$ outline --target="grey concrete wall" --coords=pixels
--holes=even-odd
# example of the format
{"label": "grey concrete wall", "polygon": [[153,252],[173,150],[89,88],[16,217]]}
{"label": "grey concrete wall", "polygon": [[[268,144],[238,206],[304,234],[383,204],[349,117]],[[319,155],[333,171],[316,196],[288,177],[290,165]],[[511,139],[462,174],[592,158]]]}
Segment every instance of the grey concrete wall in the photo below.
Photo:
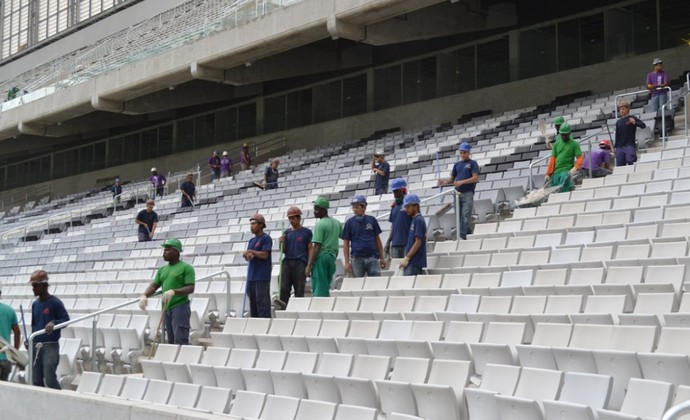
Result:
{"label": "grey concrete wall", "polygon": [[145,0],[101,20],[97,24],[89,26],[52,43],[45,47],[34,51],[16,60],[0,66],[0,81],[11,78],[56,58],[63,56],[91,44],[96,40],[99,40],[179,5],[185,3],[190,0]]}
{"label": "grey concrete wall", "polygon": [[0,407],[2,407],[3,418],[12,419],[21,419],[42,418],[54,420],[73,420],[77,418],[82,418],[92,420],[132,420],[195,419],[213,419],[219,417],[203,413],[183,410],[162,406],[157,406],[150,403],[119,400],[98,396],[89,396],[70,391],[59,391],[4,382],[0,382]]}
{"label": "grey concrete wall", "polygon": [[[291,149],[308,148],[370,136],[375,131],[393,127],[400,127],[406,130],[436,125],[446,122],[454,122],[463,114],[489,109],[496,113],[547,103],[558,96],[579,91],[589,90],[596,94],[643,85],[646,73],[651,70],[653,57],[661,57],[669,74],[675,78],[685,69],[690,68],[690,57],[685,46],[662,51],[519,81],[446,97],[290,130],[279,133],[273,133],[236,142],[106,169],[49,182],[54,195],[62,195],[87,190],[94,187],[94,180],[119,175],[126,179],[140,179],[148,176],[151,167],[155,166],[164,172],[183,170],[195,166],[197,162],[204,163],[213,150],[238,150],[242,142],[260,142],[282,134],[286,136],[288,145]],[[231,156],[236,163],[239,156]]]}

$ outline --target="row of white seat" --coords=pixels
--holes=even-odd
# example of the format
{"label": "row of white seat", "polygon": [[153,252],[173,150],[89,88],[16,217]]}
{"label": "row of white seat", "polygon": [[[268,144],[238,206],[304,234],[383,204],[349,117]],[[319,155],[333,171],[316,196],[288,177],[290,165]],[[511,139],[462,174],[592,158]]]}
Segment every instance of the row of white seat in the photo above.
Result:
{"label": "row of white seat", "polygon": [[[331,403],[317,400],[303,399],[281,395],[268,395],[264,393],[201,385],[129,376],[111,375],[92,372],[85,372],[76,392],[126,399],[130,401],[143,401],[155,404],[208,413],[234,419],[299,420],[321,419],[326,420],[376,420],[379,415],[378,410],[366,407]],[[421,417],[392,413],[385,418],[389,420],[421,420]]]}
{"label": "row of white seat", "polygon": [[[592,267],[560,267],[532,269],[536,264],[522,269],[518,266],[507,269],[500,269],[506,265],[495,266],[496,270],[482,272],[477,270],[458,273],[420,275],[415,278],[403,276],[354,278],[344,278],[339,291],[332,291],[336,295],[348,295],[357,296],[357,291],[377,290],[410,290],[415,289],[430,290],[441,289],[462,290],[466,288],[492,288],[511,287],[583,285],[618,284],[629,284],[642,289],[655,289],[654,285],[669,284],[674,286],[669,290],[661,287],[653,291],[673,291],[680,293],[687,274],[686,264],[643,265],[633,262],[623,265],[603,265],[594,263]],[[451,268],[456,266],[458,260],[453,256],[439,258],[435,268]],[[487,254],[469,254],[464,258],[475,257],[486,257]],[[656,260],[662,262],[673,261],[673,259]],[[495,253],[499,256],[513,254]],[[483,264],[473,264],[473,268]],[[589,250],[594,248],[583,248]]]}
{"label": "row of white seat", "polygon": [[[434,274],[446,273],[443,269],[457,269],[456,273],[463,273],[474,267],[481,267],[489,270],[500,271],[497,267],[511,267],[511,270],[527,270],[537,267],[545,268],[567,264],[574,269],[589,263],[599,266],[674,264],[687,260],[688,250],[688,242],[683,238],[666,238],[658,240],[640,239],[581,244],[583,238],[593,238],[595,231],[566,233],[566,245],[560,245],[564,234],[558,233],[524,237],[506,238],[493,238],[485,243],[486,248],[479,251],[455,251],[435,253],[427,259],[427,272]],[[624,230],[598,231],[601,238],[612,239],[618,235],[624,235]],[[506,247],[499,249],[489,249],[500,243],[506,243]],[[438,249],[452,249],[456,244],[449,244]],[[535,245],[525,246],[531,242]]]}
{"label": "row of white seat", "polygon": [[[572,294],[566,294],[498,296],[462,294],[452,294],[448,296],[371,296],[356,297],[340,296],[336,298],[302,298],[303,302],[291,303],[298,298],[292,298],[286,311],[276,311],[277,318],[321,319],[377,319],[375,313],[396,312],[401,313],[404,319],[435,319],[430,314],[436,313],[493,314],[521,314],[525,315],[546,314],[601,314],[608,313],[615,316],[628,313],[639,314],[690,314],[690,295],[685,293],[680,303],[677,295],[673,292],[640,292],[633,295],[634,304],[631,311],[626,305],[629,296],[625,294],[611,294],[624,288],[608,288],[604,287],[578,288],[571,290]],[[229,318],[230,323],[238,321]]]}
{"label": "row of white seat", "polygon": [[[206,386],[218,386],[236,391],[241,390],[363,406],[380,409],[385,413],[400,412],[423,415],[426,410],[417,398],[415,387],[427,388],[430,393],[435,387],[423,387],[428,384],[444,387],[448,392],[435,394],[437,404],[443,403],[444,410],[460,406],[462,414],[465,409],[464,401],[466,395],[470,419],[493,419],[501,409],[501,403],[486,408],[477,403],[496,394],[539,400],[557,399],[567,402],[583,404],[593,409],[607,409],[629,412],[632,394],[626,396],[626,389],[651,382],[643,373],[651,373],[657,381],[658,370],[643,363],[644,372],[635,363],[635,353],[627,349],[633,346],[634,334],[628,334],[623,340],[619,335],[614,339],[623,350],[608,351],[604,349],[581,353],[576,346],[560,348],[520,346],[521,354],[530,354],[530,350],[553,351],[544,362],[557,360],[567,368],[563,370],[554,362],[552,367],[539,367],[502,362],[495,354],[488,354],[487,359],[495,359],[499,364],[488,362],[483,367],[481,379],[472,377],[474,370],[470,361],[399,357],[393,362],[386,356],[357,354],[262,351],[210,347],[202,354],[201,348],[162,348],[154,361],[148,361],[144,371],[145,378]],[[655,402],[665,410],[677,387],[676,400],[688,398],[684,383],[667,383],[663,386],[668,397]],[[584,326],[572,335],[574,341],[586,339],[594,332],[600,340],[603,333]],[[591,366],[579,371],[576,365],[584,356],[591,357]],[[561,386],[573,386],[579,384],[579,400],[573,402],[575,388],[561,391]],[[627,362],[633,371],[628,377],[621,368],[622,361]],[[530,418],[545,418],[532,411]],[[471,381],[480,382],[479,388],[474,388]],[[489,411],[482,414],[476,410],[480,408]],[[535,409],[528,404],[520,409]],[[575,383],[567,385],[568,377]],[[458,418],[445,416],[428,418]],[[529,387],[531,395],[525,395]]]}

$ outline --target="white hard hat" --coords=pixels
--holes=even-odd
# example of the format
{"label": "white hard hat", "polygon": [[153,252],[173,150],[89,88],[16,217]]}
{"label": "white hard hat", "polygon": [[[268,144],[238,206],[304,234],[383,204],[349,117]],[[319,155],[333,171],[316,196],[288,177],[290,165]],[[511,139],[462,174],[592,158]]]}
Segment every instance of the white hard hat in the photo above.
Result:
{"label": "white hard hat", "polygon": [[228,156],[228,152],[227,151],[223,151],[222,155],[224,156]]}
{"label": "white hard hat", "polygon": [[152,167],[151,170],[151,172],[157,171],[156,167]]}

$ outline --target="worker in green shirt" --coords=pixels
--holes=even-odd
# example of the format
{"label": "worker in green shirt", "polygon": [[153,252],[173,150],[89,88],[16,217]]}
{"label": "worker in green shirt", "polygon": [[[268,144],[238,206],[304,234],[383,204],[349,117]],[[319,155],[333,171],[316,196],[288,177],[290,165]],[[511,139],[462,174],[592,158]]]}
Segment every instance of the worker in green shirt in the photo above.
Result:
{"label": "worker in green shirt", "polygon": [[329,201],[323,197],[318,197],[314,202],[314,216],[319,219],[316,224],[313,231],[312,242],[313,246],[309,256],[307,265],[305,269],[306,276],[311,278],[312,291],[314,297],[328,297],[332,279],[336,269],[336,259],[338,254],[339,244],[339,239],[342,229],[341,222],[328,216]]}
{"label": "worker in green shirt", "polygon": [[559,132],[561,139],[553,144],[551,155],[546,173],[546,181],[553,186],[561,186],[561,192],[568,192],[574,190],[573,178],[578,172],[582,166],[584,161],[580,146],[578,142],[570,138],[571,130],[570,126],[565,122],[560,128]]}

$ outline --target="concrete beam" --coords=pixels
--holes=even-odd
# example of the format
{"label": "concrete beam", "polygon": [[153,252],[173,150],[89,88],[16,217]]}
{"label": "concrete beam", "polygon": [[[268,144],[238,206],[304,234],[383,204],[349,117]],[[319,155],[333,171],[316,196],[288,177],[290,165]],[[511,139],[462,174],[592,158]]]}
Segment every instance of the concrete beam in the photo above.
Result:
{"label": "concrete beam", "polygon": [[110,100],[94,95],[91,99],[91,105],[95,110],[116,113],[124,113],[125,106],[124,102],[118,101]]}
{"label": "concrete beam", "polygon": [[334,16],[329,16],[327,20],[327,30],[333,40],[340,39],[338,38],[348,39],[354,41],[363,41],[366,37],[366,31],[364,26],[360,25],[352,24],[339,20]]}
{"label": "concrete beam", "polygon": [[19,132],[23,134],[39,136],[46,137],[62,137],[71,134],[69,129],[60,125],[51,126],[47,125],[27,122],[20,122],[18,126]]}
{"label": "concrete beam", "polygon": [[191,62],[191,73],[193,78],[208,81],[221,83],[225,82],[225,76],[223,70],[214,69],[203,65],[198,63],[198,61]]}

